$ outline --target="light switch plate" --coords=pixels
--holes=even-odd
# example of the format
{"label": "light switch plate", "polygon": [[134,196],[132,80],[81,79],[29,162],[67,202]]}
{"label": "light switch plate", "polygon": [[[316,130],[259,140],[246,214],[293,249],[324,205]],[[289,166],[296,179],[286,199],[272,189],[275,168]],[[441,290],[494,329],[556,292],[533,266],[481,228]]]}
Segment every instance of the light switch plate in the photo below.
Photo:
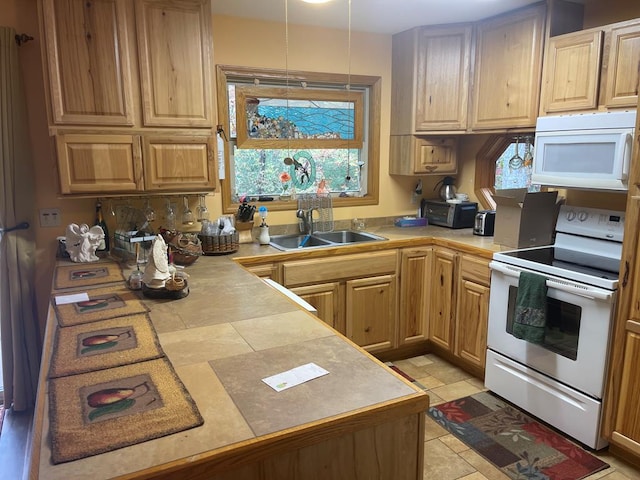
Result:
{"label": "light switch plate", "polygon": [[40,226],[43,227],[55,227],[61,225],[61,214],[59,208],[45,208],[39,210]]}

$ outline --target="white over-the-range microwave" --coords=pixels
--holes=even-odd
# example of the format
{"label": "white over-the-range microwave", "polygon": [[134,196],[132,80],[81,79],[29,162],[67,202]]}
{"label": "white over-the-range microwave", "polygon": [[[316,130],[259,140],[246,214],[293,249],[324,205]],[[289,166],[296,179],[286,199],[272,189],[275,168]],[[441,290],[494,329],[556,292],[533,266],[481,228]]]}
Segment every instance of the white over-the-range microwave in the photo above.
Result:
{"label": "white over-the-range microwave", "polygon": [[569,188],[614,190],[627,190],[629,170],[636,118],[636,111],[620,111],[618,112],[602,112],[541,117],[537,119],[532,177],[532,183],[550,186]]}

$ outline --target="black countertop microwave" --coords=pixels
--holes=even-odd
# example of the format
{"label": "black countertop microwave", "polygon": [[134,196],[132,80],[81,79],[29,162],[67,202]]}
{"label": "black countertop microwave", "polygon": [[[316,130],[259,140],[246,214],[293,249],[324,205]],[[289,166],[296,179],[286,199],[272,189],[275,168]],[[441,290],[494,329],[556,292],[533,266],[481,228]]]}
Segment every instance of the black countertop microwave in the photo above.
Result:
{"label": "black countertop microwave", "polygon": [[478,208],[478,204],[474,202],[451,203],[443,201],[422,199],[421,204],[421,210],[422,216],[427,218],[429,224],[437,225],[455,229],[464,228],[474,228],[475,218]]}

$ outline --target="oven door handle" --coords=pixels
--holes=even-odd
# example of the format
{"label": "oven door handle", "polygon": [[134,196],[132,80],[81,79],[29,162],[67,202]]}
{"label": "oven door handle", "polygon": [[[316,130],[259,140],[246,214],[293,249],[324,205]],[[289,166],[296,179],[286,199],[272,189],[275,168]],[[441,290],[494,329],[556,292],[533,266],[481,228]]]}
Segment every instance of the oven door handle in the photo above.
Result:
{"label": "oven door handle", "polygon": [[[577,286],[567,281],[560,279],[552,279],[546,276],[547,280],[546,283],[547,287],[573,294],[592,299],[607,301],[611,300],[612,296],[612,292],[588,286]],[[513,269],[493,261],[490,264],[490,268],[503,274],[512,277],[519,278],[520,274],[519,270]]]}

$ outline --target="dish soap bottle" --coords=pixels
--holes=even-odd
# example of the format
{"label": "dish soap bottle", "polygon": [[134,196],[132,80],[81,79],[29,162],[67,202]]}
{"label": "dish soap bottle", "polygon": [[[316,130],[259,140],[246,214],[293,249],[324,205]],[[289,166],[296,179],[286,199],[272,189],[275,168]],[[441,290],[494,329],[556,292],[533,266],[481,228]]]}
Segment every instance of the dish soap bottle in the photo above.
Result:
{"label": "dish soap bottle", "polygon": [[258,240],[260,245],[267,245],[270,243],[270,239],[268,227],[266,223],[267,211],[267,207],[261,206],[258,210],[259,215],[261,218],[261,223],[259,227],[260,229]]}

